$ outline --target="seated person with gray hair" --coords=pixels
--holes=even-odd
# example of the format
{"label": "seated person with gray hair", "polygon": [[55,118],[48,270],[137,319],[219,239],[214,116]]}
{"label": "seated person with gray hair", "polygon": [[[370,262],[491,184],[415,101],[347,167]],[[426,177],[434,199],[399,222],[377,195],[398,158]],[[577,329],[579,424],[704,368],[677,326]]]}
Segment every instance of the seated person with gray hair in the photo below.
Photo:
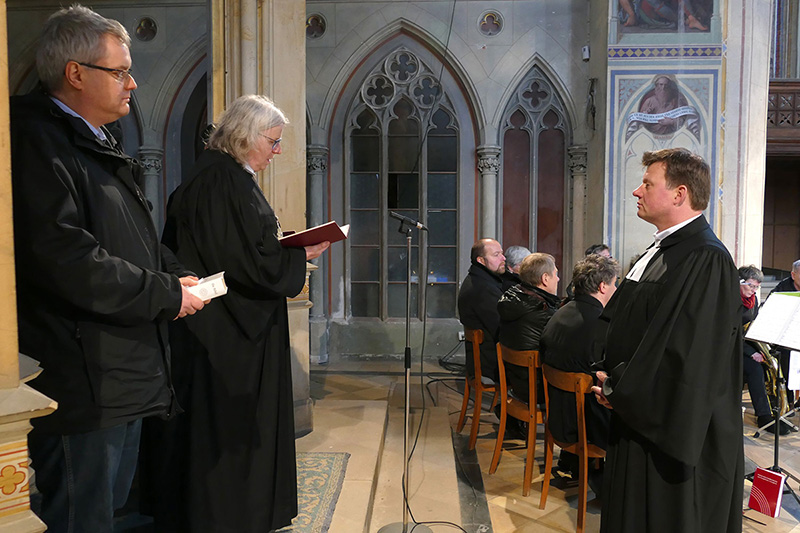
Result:
{"label": "seated person with gray hair", "polygon": [[[547,323],[559,307],[561,299],[556,295],[559,279],[553,255],[541,253],[532,253],[523,260],[519,269],[521,282],[504,293],[497,306],[500,319],[499,342],[508,347],[517,350],[538,350],[540,337]],[[506,370],[507,381],[515,396],[524,400],[528,399],[529,391],[527,371],[519,367],[509,366]],[[544,399],[541,394],[537,401]]]}
{"label": "seated person with gray hair", "polygon": [[[585,251],[585,257],[588,257],[592,255],[599,255],[608,258],[612,258],[609,246],[603,243],[597,243],[589,246]],[[575,295],[574,290],[574,281],[570,281],[565,291],[567,297],[566,302],[571,301]]]}
{"label": "seated person with gray hair", "polygon": [[[545,328],[540,340],[540,351],[543,363],[558,370],[591,374],[593,370],[592,364],[602,358],[603,333],[605,329],[600,323],[599,318],[605,306],[616,290],[616,281],[619,274],[619,267],[615,259],[592,253],[576,264],[573,271],[575,297],[556,312]],[[548,422],[551,432],[556,439],[565,442],[576,442],[578,437],[575,395],[550,387],[548,392],[550,407]],[[611,411],[600,405],[593,393],[585,394],[585,421],[588,441],[603,449],[607,447]],[[577,474],[577,456],[562,452],[558,465]],[[596,473],[589,481],[595,494],[599,494],[601,484]]]}
{"label": "seated person with gray hair", "polygon": [[[762,427],[770,423],[773,419],[765,384],[764,364],[769,347],[761,343],[745,339],[743,343],[743,371],[744,379],[748,386],[751,400],[757,420],[758,427]],[[754,265],[749,265],[738,268],[740,287],[742,322],[743,330],[751,324],[757,317],[759,308],[759,301],[758,294],[764,278],[762,271]],[[778,427],[781,435],[787,435],[790,430],[786,422],[780,421]],[[766,431],[773,433],[777,430],[774,424],[767,427]]]}
{"label": "seated person with gray hair", "polygon": [[519,268],[523,260],[532,253],[528,248],[521,246],[509,246],[506,250],[504,254],[506,258],[505,264],[506,268],[501,277],[503,281],[503,292],[520,283]]}
{"label": "seated person with gray hair", "polygon": [[[800,258],[792,264],[792,268],[789,276],[780,281],[770,292],[767,298],[774,293],[787,292],[800,292]],[[789,370],[790,351],[780,347],[780,362],[783,374],[788,380]],[[794,405],[796,407],[800,406],[800,401]],[[794,395],[791,393],[790,398]]]}

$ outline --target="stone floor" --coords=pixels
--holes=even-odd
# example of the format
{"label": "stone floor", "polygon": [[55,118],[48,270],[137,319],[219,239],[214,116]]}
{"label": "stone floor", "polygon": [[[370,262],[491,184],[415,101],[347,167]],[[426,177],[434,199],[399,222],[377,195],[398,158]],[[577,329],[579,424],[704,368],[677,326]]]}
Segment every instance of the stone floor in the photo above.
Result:
{"label": "stone floor", "polygon": [[[545,510],[538,509],[544,456],[542,431],[537,442],[533,485],[528,497],[521,496],[525,453],[523,441],[511,441],[505,446],[497,473],[488,474],[497,428],[495,415],[486,414],[482,417],[478,441],[474,451],[467,450],[468,423],[460,436],[454,432],[461,403],[462,380],[431,363],[425,368],[414,367],[411,380],[412,437],[424,398],[428,417],[410,465],[410,505],[413,516],[433,532],[462,531],[484,533],[574,531],[576,522],[577,488],[565,478],[552,481]],[[388,409],[385,447],[394,447],[394,459],[373,458],[377,469],[373,480],[362,468],[351,481],[348,473],[330,531],[334,533],[379,532],[381,526],[401,519],[401,475],[387,476],[387,472],[403,472],[400,447],[402,443],[403,367],[400,361],[340,361],[311,368],[312,396],[316,401],[314,433],[298,441],[298,449],[328,446],[356,449],[385,429],[379,415],[372,421],[349,426],[333,437],[337,409],[355,409],[358,403],[387,402]],[[800,504],[786,493],[780,518],[772,519],[751,510],[745,511],[744,532],[800,532]],[[749,472],[757,465],[767,467],[774,463],[772,434],[753,437],[755,426],[750,403],[745,392],[745,433],[743,437]],[[792,473],[800,474],[800,432],[781,439],[780,465]],[[586,526],[586,532],[599,531],[600,505],[590,492]],[[373,494],[373,506],[363,510],[365,494],[370,489]],[[452,430],[452,441],[448,441],[448,431],[442,431],[445,419]],[[453,488],[450,468],[454,468],[458,488]],[[750,487],[749,482],[745,482],[745,509]],[[797,490],[799,481],[791,480],[790,485]],[[432,524],[431,521],[446,521],[452,524]],[[316,433],[316,442],[305,441]],[[422,448],[425,459],[416,458]],[[448,447],[455,452],[449,458]],[[789,420],[800,420],[799,414]],[[355,507],[361,513],[356,519]]]}
{"label": "stone floor", "polygon": [[[496,474],[488,474],[496,436],[497,420],[493,414],[483,414],[475,451],[467,450],[469,420],[461,434],[454,433],[462,398],[463,380],[434,364],[421,368],[414,366],[410,383],[412,441],[417,441],[409,466],[409,503],[412,519],[425,524],[428,529],[414,528],[413,533],[463,531],[477,533],[576,531],[577,488],[565,478],[553,479],[545,510],[539,509],[544,454],[542,431],[538,435],[533,483],[529,497],[521,496],[525,454],[523,440],[506,443]],[[313,432],[297,441],[298,451],[343,451],[351,454],[344,482],[329,529],[330,533],[393,533],[402,531],[402,505],[404,372],[400,361],[373,360],[338,362],[311,367],[311,390],[315,403]],[[789,494],[784,495],[781,517],[772,519],[751,510],[745,512],[743,532],[800,533],[800,504]],[[745,430],[743,437],[748,473],[757,466],[768,467],[774,464],[773,437],[766,432],[756,439],[752,407],[746,392],[743,399]],[[800,478],[800,431],[781,438],[779,465]],[[129,533],[152,533],[152,522],[134,511],[137,498],[135,487],[127,509],[114,531]],[[599,531],[600,505],[590,492],[586,526],[587,533]],[[746,481],[743,508],[745,510],[751,484]],[[790,484],[800,495],[799,480],[790,480]],[[788,419],[800,423],[800,414]]]}

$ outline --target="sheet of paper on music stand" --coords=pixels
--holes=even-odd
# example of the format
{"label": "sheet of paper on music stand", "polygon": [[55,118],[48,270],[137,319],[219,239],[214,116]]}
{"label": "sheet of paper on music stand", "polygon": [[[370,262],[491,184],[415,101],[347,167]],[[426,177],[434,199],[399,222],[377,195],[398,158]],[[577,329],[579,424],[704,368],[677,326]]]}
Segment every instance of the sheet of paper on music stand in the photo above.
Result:
{"label": "sheet of paper on music stand", "polygon": [[760,341],[800,351],[800,293],[776,293],[769,297],[761,308],[756,319],[747,330],[745,338]]}
{"label": "sheet of paper on music stand", "polygon": [[792,350],[790,353],[789,375],[787,377],[787,389],[792,390],[800,390],[800,352]]}

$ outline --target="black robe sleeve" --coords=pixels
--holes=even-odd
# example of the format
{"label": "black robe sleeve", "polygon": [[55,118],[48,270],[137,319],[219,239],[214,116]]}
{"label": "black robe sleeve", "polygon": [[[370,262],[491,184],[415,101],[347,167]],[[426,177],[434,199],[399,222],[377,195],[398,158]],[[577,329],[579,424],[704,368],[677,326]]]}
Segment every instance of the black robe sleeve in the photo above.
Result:
{"label": "black robe sleeve", "polygon": [[224,270],[226,282],[231,290],[222,300],[246,335],[252,339],[261,334],[266,319],[280,306],[285,305],[285,298],[297,295],[304,287],[306,255],[304,248],[284,248],[277,239],[278,225],[277,218],[252,177],[229,156],[214,152],[204,154],[206,159],[214,159],[216,163],[205,167],[184,187],[176,192],[170,203],[171,210],[165,237],[177,239],[176,250],[188,268],[207,275]]}
{"label": "black robe sleeve", "polygon": [[[657,305],[643,335],[633,335],[641,339],[628,360],[609,365],[610,376],[603,388],[617,415],[632,429],[670,456],[688,465],[696,465],[701,454],[712,415],[720,402],[730,398],[730,387],[741,382],[741,346],[737,273],[726,251],[713,247],[708,247],[691,253],[671,274],[659,303],[656,298],[650,305]],[[622,335],[626,325],[618,325],[623,331],[614,332],[613,319],[609,337]],[[607,363],[614,360],[614,354],[608,352]]]}

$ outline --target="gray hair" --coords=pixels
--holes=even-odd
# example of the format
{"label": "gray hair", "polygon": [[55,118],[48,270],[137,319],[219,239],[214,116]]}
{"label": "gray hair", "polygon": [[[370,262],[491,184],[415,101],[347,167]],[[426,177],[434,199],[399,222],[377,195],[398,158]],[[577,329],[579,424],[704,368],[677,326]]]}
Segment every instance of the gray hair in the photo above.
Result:
{"label": "gray hair", "polygon": [[619,276],[620,270],[618,262],[611,258],[596,254],[590,254],[576,264],[573,271],[573,284],[575,295],[592,295],[599,291],[601,283],[612,284],[615,278]]}
{"label": "gray hair", "polygon": [[792,266],[792,270],[798,273],[800,273],[800,259],[796,261],[795,261]]}
{"label": "gray hair", "polygon": [[510,246],[505,250],[504,255],[506,258],[506,265],[509,267],[516,267],[531,253],[529,249],[521,246]]}
{"label": "gray hair", "polygon": [[241,164],[246,163],[247,154],[253,149],[263,131],[279,126],[285,125],[289,122],[285,115],[268,97],[261,95],[244,95],[233,101],[223,113],[208,141],[208,148],[225,152],[229,154]]}
{"label": "gray hair", "polygon": [[760,283],[763,282],[764,277],[762,271],[754,265],[749,265],[747,266],[741,266],[738,270],[739,277],[741,281],[746,281],[750,279],[753,279]]}
{"label": "gray hair", "polygon": [[520,266],[519,272],[520,280],[529,285],[539,287],[542,281],[541,277],[545,274],[552,274],[556,269],[555,259],[552,255],[544,253],[531,253],[523,260]]}
{"label": "gray hair", "polygon": [[115,20],[107,19],[90,9],[74,3],[71,7],[61,9],[49,17],[43,28],[36,54],[36,66],[40,81],[47,92],[52,92],[60,88],[64,79],[66,64],[70,61],[95,63],[103,57],[106,52],[102,39],[107,35],[118,38],[125,46],[130,47],[130,37],[124,26]]}

